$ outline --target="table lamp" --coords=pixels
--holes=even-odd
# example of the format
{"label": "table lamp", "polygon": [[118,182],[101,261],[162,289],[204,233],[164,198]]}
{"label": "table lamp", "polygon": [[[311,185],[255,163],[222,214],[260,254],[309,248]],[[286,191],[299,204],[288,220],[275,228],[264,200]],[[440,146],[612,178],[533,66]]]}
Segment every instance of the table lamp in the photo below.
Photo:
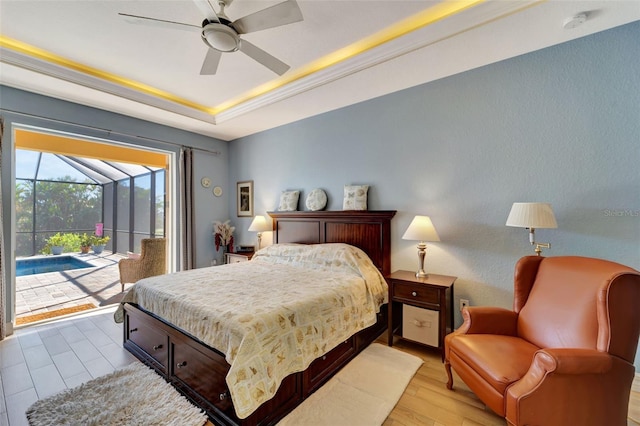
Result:
{"label": "table lamp", "polygon": [[272,224],[268,223],[264,216],[260,215],[254,216],[254,218],[247,231],[253,232],[257,232],[258,244],[258,251],[261,247],[261,242],[262,232],[272,231],[273,229]]}
{"label": "table lamp", "polygon": [[416,274],[417,278],[426,277],[429,275],[424,271],[424,263],[426,251],[426,241],[441,241],[432,223],[431,219],[427,216],[416,215],[402,237],[401,239],[419,241],[417,246],[418,250],[419,268]]}
{"label": "table lamp", "polygon": [[529,241],[535,248],[536,255],[540,256],[543,248],[550,248],[550,243],[537,243],[535,240],[535,228],[557,228],[557,223],[552,209],[550,203],[544,203],[518,202],[513,204],[506,222],[506,226],[529,228]]}

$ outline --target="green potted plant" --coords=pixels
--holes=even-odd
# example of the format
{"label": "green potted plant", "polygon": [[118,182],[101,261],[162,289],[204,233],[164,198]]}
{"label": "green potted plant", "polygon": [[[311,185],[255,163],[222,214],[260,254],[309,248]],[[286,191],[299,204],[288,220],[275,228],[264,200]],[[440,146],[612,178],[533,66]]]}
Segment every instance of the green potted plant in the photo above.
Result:
{"label": "green potted plant", "polygon": [[53,255],[59,255],[63,253],[65,240],[63,234],[57,233],[48,238],[46,243],[48,248]]}
{"label": "green potted plant", "polygon": [[93,243],[93,236],[85,233],[80,237],[80,245],[81,253],[85,254],[89,252]]}
{"label": "green potted plant", "polygon": [[104,236],[100,237],[94,235],[92,241],[92,247],[93,251],[95,254],[99,254],[103,251],[105,246],[111,238],[108,236]]}

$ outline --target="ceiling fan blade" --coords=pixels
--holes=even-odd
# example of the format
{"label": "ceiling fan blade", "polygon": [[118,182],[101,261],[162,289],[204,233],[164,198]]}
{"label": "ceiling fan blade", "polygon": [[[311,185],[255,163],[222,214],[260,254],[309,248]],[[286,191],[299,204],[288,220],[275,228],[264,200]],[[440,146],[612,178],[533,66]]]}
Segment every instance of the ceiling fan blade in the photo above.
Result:
{"label": "ceiling fan blade", "polygon": [[211,22],[220,22],[216,12],[213,6],[209,0],[192,0],[196,6],[200,11],[205,18]]}
{"label": "ceiling fan blade", "polygon": [[244,34],[280,26],[301,21],[303,20],[302,13],[296,1],[297,0],[288,0],[283,2],[238,19],[231,24],[238,34]]}
{"label": "ceiling fan blade", "polygon": [[218,51],[211,48],[208,48],[200,73],[200,75],[215,75],[222,55],[222,53]]}
{"label": "ceiling fan blade", "polygon": [[126,21],[133,24],[140,24],[150,26],[166,28],[186,30],[187,31],[201,31],[202,28],[199,26],[178,22],[171,21],[160,19],[141,16],[134,15],[123,13],[117,13]]}
{"label": "ceiling fan blade", "polygon": [[283,74],[291,67],[263,50],[241,38],[239,50],[279,75]]}

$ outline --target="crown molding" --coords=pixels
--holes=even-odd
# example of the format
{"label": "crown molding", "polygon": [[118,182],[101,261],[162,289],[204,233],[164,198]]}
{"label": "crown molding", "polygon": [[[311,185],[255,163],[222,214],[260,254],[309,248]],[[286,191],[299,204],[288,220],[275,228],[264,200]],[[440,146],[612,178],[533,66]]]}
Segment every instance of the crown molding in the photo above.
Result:
{"label": "crown molding", "polygon": [[132,84],[118,84],[123,78],[104,78],[105,72],[90,72],[91,68],[80,66],[69,66],[62,62],[47,60],[45,56],[34,55],[0,42],[0,61],[5,63],[106,93],[196,120],[215,125],[314,89],[407,54],[430,46],[519,12],[532,6],[543,3],[545,0],[528,0],[524,1],[487,1],[468,8],[398,37],[330,66],[309,73],[292,81],[253,97],[245,95],[246,100],[238,101],[232,106],[213,114],[206,111],[214,111],[215,107],[199,105],[152,88],[148,90],[139,90]]}

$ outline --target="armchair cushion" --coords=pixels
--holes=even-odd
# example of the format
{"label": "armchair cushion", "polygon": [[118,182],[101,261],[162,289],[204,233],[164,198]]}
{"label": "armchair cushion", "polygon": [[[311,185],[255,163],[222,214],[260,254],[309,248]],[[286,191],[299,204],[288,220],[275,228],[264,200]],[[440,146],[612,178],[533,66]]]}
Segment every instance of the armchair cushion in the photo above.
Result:
{"label": "armchair cushion", "polygon": [[448,341],[448,354],[449,360],[458,366],[464,366],[466,377],[472,377],[475,383],[473,387],[467,382],[478,394],[492,410],[500,415],[505,416],[503,396],[509,386],[518,381],[527,373],[534,355],[540,348],[520,338],[512,336],[485,334],[469,334],[467,335],[460,335]]}
{"label": "armchair cushion", "polygon": [[480,334],[478,335],[468,335],[460,336],[451,343],[451,353],[474,370],[495,389],[504,394],[507,387],[524,376],[528,370],[534,355],[540,348],[518,337],[497,335]]}

